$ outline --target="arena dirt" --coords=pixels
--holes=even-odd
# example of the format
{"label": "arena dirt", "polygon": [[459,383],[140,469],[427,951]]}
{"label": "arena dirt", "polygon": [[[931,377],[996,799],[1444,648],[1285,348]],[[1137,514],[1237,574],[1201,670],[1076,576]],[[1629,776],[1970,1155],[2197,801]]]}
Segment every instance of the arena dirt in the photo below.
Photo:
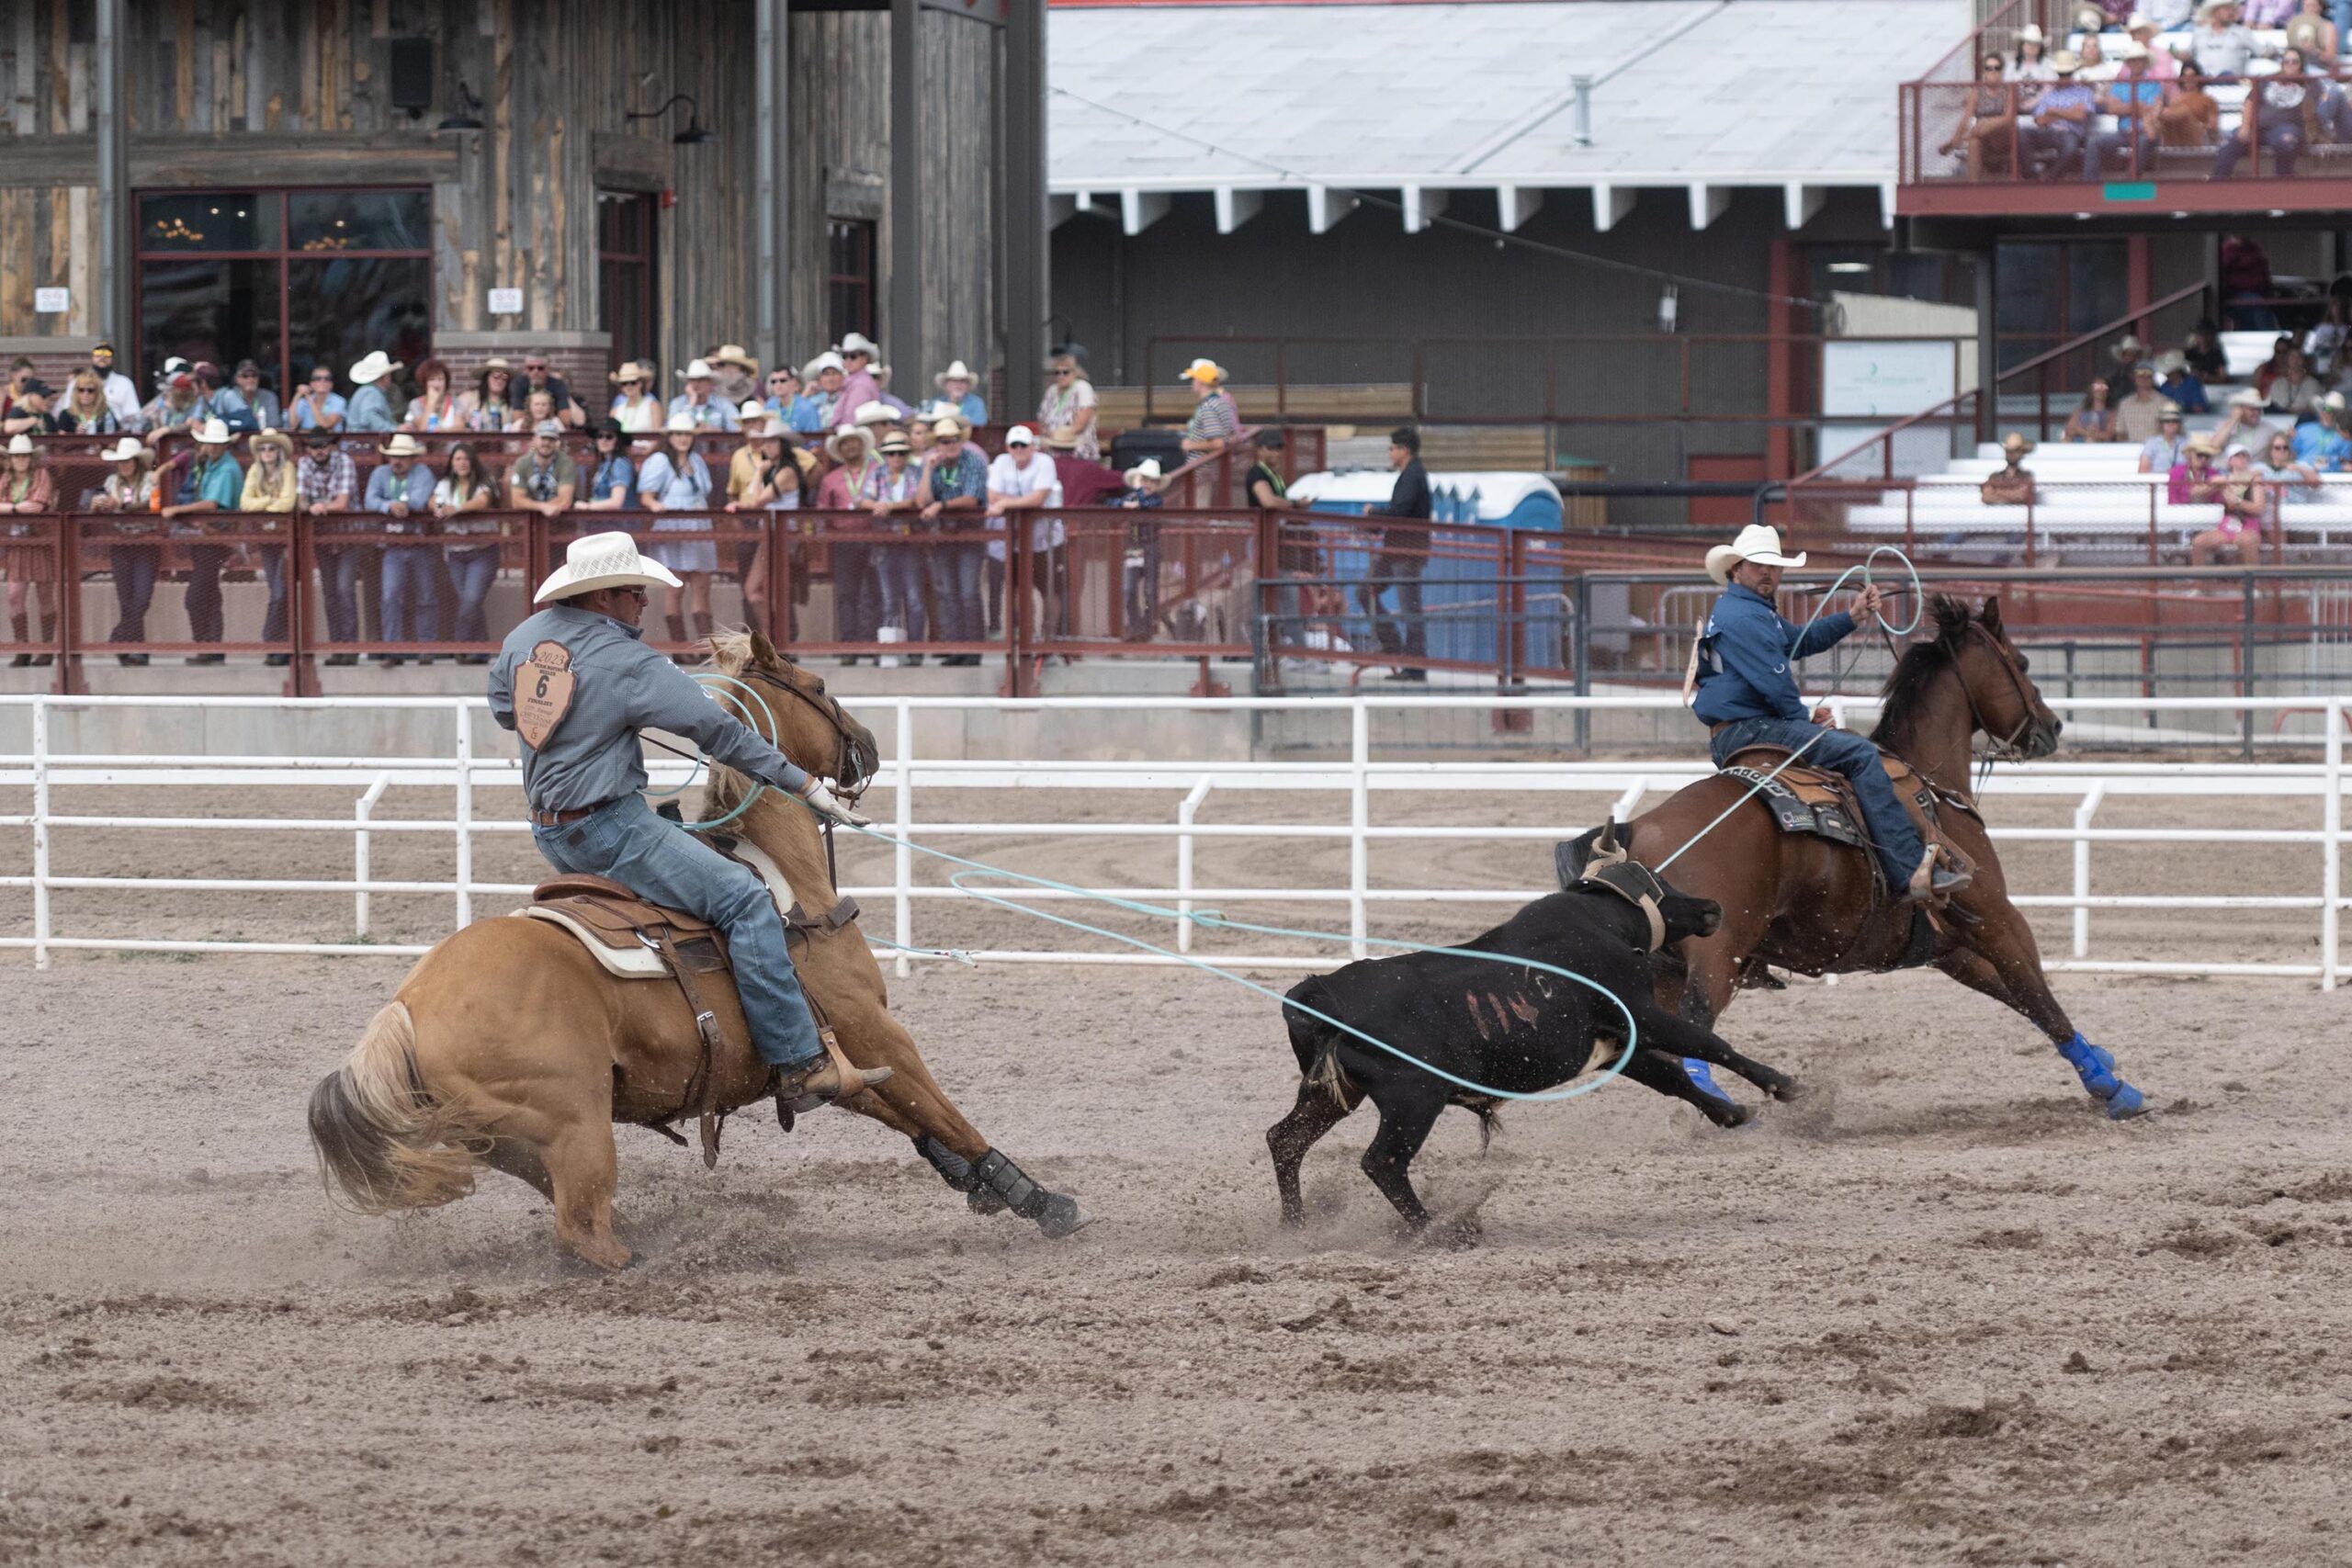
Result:
{"label": "arena dirt", "polygon": [[[1009,1217],[975,1218],[893,1137],[847,1115],[731,1122],[718,1172],[644,1131],[621,1131],[624,1235],[642,1262],[613,1279],[559,1264],[544,1204],[503,1177],[454,1207],[395,1222],[346,1216],[318,1190],[300,1107],[402,972],[391,960],[62,956],[50,974],[0,954],[6,1251],[0,1251],[0,1562],[124,1563],[1012,1562],[2320,1563],[2352,1558],[2352,1384],[2342,1371],[2352,1229],[2346,1000],[2302,982],[2061,977],[2061,997],[2165,1110],[2135,1125],[2105,1123],[2023,1022],[1937,976],[1905,976],[1743,998],[1725,1032],[1808,1084],[1813,1098],[1727,1135],[1635,1087],[1513,1114],[1487,1155],[1466,1114],[1445,1119],[1415,1173],[1442,1213],[1479,1214],[1486,1240],[1468,1252],[1404,1244],[1355,1163],[1374,1123],[1360,1112],[1309,1158],[1310,1226],[1282,1231],[1261,1136],[1295,1085],[1272,1005],[1204,977],[1136,969],[924,967],[894,992],[935,1068],[991,1138],[1102,1216],[1077,1240],[1054,1245]],[[349,848],[107,833],[60,839],[61,871],[332,874]],[[2101,917],[2102,955],[2309,953],[2312,915]],[[350,898],[159,895],[140,924],[246,937],[347,932]],[[1202,878],[1329,885],[1338,851],[1226,851]],[[1533,882],[1527,845],[1375,865]],[[2177,891],[2209,875],[2117,855],[2102,891]],[[1167,874],[1167,845],[1104,846],[1088,864],[1145,884]],[[2300,849],[2255,855],[2260,887],[2304,891],[2317,858]],[[62,894],[61,915],[84,932],[128,920],[119,895]],[[383,897],[390,935],[446,929],[446,900]],[[943,940],[1011,942],[1012,916],[937,916]],[[2064,860],[2020,853],[2020,881],[2054,890]],[[525,874],[517,840],[485,852],[484,875]],[[1430,911],[1396,925],[1457,932],[1477,916]],[[445,874],[407,843],[383,874]],[[993,859],[1050,864],[1042,843],[997,843]],[[2064,820],[2064,807],[2019,806],[2008,820]]]}

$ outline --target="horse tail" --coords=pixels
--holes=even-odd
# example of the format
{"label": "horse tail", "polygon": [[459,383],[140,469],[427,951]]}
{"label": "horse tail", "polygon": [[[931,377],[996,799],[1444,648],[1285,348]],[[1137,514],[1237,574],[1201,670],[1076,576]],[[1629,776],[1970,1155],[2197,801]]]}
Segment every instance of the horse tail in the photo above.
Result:
{"label": "horse tail", "polygon": [[416,1059],[414,1022],[405,1004],[396,1000],[378,1010],[343,1066],[319,1081],[310,1100],[309,1126],[325,1184],[367,1214],[439,1205],[467,1195],[473,1190],[473,1164],[482,1140],[456,1109],[434,1098],[422,1080]]}

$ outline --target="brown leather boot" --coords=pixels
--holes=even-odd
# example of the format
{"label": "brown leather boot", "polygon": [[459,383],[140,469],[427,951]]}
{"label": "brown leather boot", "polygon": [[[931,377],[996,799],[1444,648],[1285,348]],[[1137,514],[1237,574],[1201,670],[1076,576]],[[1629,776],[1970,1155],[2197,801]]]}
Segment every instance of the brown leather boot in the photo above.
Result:
{"label": "brown leather boot", "polygon": [[33,667],[45,668],[52,665],[56,618],[51,615],[42,617],[40,631],[41,650],[36,653],[31,661]]}
{"label": "brown leather boot", "polygon": [[696,664],[707,662],[710,657],[710,641],[714,629],[714,617],[709,612],[694,612],[692,617],[695,637],[699,645],[691,657],[690,661]]}
{"label": "brown leather boot", "polygon": [[[674,645],[686,641],[685,621],[683,615],[670,615],[665,616],[666,639]],[[684,664],[690,661],[692,655],[681,653],[672,655],[673,662]]]}
{"label": "brown leather boot", "polygon": [[797,1113],[849,1098],[889,1080],[895,1074],[891,1067],[862,1069],[851,1066],[842,1055],[831,1029],[822,1032],[825,1053],[815,1061],[797,1068],[777,1067],[772,1070],[771,1089],[777,1100]]}
{"label": "brown leather boot", "polygon": [[1965,867],[1946,867],[1939,864],[1939,847],[1932,842],[1927,846],[1920,863],[1910,877],[1906,892],[1911,900],[1925,904],[1940,905],[1952,894],[1968,886],[1973,879],[1973,872]]}
{"label": "brown leather boot", "polygon": [[33,656],[28,646],[30,641],[28,615],[19,614],[11,615],[9,619],[14,640],[19,645],[19,650],[9,661],[10,668],[25,668],[31,664]]}

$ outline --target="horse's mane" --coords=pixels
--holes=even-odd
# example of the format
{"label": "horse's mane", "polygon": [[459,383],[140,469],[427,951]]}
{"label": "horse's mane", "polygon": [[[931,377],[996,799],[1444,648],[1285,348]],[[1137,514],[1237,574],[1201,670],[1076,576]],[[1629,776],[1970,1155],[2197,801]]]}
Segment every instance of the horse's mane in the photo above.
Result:
{"label": "horse's mane", "polygon": [[1919,705],[1929,686],[1955,660],[1975,613],[1966,602],[1946,595],[1935,595],[1928,608],[1937,632],[1932,638],[1914,643],[1904,651],[1882,689],[1882,715],[1871,739],[1900,754],[1910,739]]}

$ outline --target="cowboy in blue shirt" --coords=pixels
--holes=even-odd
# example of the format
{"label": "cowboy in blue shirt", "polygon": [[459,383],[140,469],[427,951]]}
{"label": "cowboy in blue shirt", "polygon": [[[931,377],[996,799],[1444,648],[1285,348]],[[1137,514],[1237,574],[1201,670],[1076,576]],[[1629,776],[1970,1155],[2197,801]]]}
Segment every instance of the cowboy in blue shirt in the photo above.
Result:
{"label": "cowboy in blue shirt", "polygon": [[[1783,568],[1804,566],[1806,557],[1782,555],[1777,529],[1750,525],[1732,545],[1715,547],[1706,557],[1709,575],[1725,586],[1694,650],[1694,713],[1712,727],[1711,752],[1718,769],[1749,746],[1777,746],[1801,754],[1800,761],[1842,773],[1852,783],[1868,831],[1879,852],[1890,889],[1905,889],[1915,899],[1943,895],[1967,885],[1968,874],[1939,867],[1895,796],[1875,745],[1859,735],[1831,727],[1826,708],[1807,714],[1790,664],[1835,646],[1855,629],[1856,614],[1828,613],[1802,628],[1780,615],[1774,602]],[[1873,583],[1860,592],[1856,615],[1877,615],[1881,597]]]}

